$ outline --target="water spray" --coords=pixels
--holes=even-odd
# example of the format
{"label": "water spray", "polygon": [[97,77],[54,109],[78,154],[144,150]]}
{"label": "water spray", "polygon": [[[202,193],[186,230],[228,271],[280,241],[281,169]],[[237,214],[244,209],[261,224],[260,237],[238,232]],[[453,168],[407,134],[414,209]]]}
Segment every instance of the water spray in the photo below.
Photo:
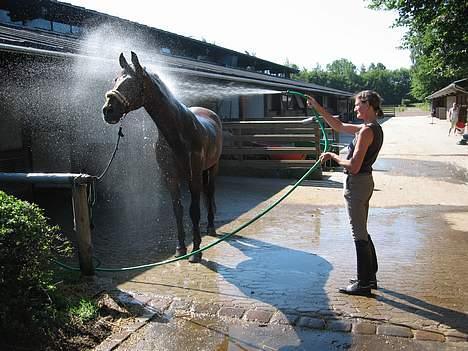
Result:
{"label": "water spray", "polygon": [[[129,267],[111,268],[95,267],[95,271],[110,272],[118,272],[138,270],[151,268],[167,264],[186,259],[192,255],[206,250],[226,240],[236,234],[268,213],[285,199],[313,172],[320,166],[320,160],[317,160],[309,170],[284,194],[272,204],[270,206],[256,214],[253,218],[243,224],[242,224],[229,233],[224,234],[222,237],[207,245],[197,250],[182,256],[173,258],[158,262]],[[330,148],[323,121],[315,109],[311,108],[315,115],[314,119],[318,123],[323,136],[324,145],[323,152],[327,152]],[[305,94],[292,90],[288,90],[283,94],[301,96],[305,101],[309,97]],[[52,261],[58,265],[65,269],[77,271],[80,269],[76,267],[72,267],[55,260]]]}

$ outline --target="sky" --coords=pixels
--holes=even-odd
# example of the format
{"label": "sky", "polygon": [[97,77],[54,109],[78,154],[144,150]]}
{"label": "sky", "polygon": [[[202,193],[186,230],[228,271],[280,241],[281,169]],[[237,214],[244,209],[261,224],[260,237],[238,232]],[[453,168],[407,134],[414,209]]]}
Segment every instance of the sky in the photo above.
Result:
{"label": "sky", "polygon": [[405,32],[405,28],[390,28],[397,17],[396,12],[370,10],[366,8],[366,0],[302,0],[290,1],[268,0],[237,0],[229,2],[220,0],[170,0],[166,1],[142,0],[63,0],[69,3],[196,39],[243,53],[247,52],[259,58],[281,64],[295,64],[301,69],[305,68],[310,70],[319,65],[323,68],[334,60],[345,58],[351,61],[358,69],[363,65],[367,67],[372,63],[383,63],[388,69],[409,68],[411,64],[409,51],[398,48]]}

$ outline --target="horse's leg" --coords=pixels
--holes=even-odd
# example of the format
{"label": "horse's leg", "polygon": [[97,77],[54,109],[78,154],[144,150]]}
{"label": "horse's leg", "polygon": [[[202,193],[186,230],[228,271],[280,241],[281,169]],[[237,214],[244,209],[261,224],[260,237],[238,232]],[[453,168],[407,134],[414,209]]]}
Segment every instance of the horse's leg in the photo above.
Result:
{"label": "horse's leg", "polygon": [[[202,176],[201,172],[194,172],[192,175],[192,179],[189,183],[190,192],[191,194],[190,215],[192,223],[193,243],[193,251],[199,250],[201,242],[201,237],[199,225],[200,219],[200,198],[202,186]],[[189,262],[193,263],[197,263],[201,262],[202,255],[201,251],[189,257]]]}
{"label": "horse's leg", "polygon": [[170,193],[172,202],[173,211],[175,216],[177,229],[177,234],[178,244],[176,250],[175,257],[186,255],[187,251],[185,243],[185,233],[183,223],[183,207],[181,199],[180,185],[178,181],[173,178],[166,178],[166,184]]}
{"label": "horse's leg", "polygon": [[207,234],[210,235],[215,236],[216,232],[214,223],[214,219],[216,211],[215,196],[215,180],[218,170],[218,163],[216,165],[205,171],[204,171],[203,175],[204,189],[205,197],[206,201],[208,225],[207,226]]}

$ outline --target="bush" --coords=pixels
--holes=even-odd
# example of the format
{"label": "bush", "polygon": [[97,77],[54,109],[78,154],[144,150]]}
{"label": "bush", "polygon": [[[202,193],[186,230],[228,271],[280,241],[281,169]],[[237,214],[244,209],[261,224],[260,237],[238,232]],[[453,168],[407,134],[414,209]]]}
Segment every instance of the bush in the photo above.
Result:
{"label": "bush", "polygon": [[48,323],[53,319],[56,311],[48,292],[53,291],[52,279],[52,269],[49,261],[51,256],[65,256],[71,254],[71,243],[60,234],[58,227],[49,225],[43,211],[37,205],[19,200],[0,191],[0,302],[0,334],[25,335],[33,336],[35,332],[42,336],[48,332]]}

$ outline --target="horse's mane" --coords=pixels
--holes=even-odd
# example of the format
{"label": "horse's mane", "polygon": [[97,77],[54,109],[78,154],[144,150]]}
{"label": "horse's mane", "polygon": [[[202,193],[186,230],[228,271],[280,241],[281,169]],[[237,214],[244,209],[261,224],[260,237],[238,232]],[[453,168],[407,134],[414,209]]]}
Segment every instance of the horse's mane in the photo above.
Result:
{"label": "horse's mane", "polygon": [[145,67],[145,69],[144,70],[154,85],[161,93],[167,100],[177,100],[167,86],[160,78],[157,74],[152,72],[148,72]]}

